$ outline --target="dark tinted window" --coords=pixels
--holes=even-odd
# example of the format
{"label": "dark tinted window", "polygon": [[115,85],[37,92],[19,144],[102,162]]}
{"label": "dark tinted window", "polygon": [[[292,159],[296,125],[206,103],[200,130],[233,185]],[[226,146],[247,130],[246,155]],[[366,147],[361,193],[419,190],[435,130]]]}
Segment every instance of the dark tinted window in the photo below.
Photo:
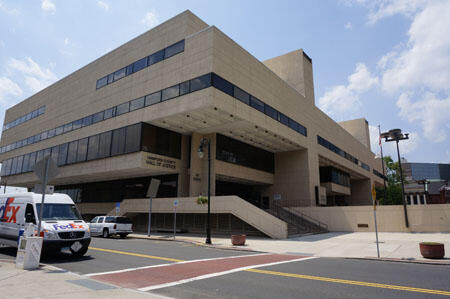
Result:
{"label": "dark tinted window", "polygon": [[287,126],[289,126],[289,118],[285,115],[281,113],[279,113],[279,121],[283,124]]}
{"label": "dark tinted window", "polygon": [[88,116],[83,118],[82,121],[82,127],[84,127],[88,126],[92,124],[92,115],[90,115]]}
{"label": "dark tinted window", "polygon": [[170,46],[165,49],[165,57],[166,59],[183,51],[184,51],[184,40],[181,41],[176,43]]}
{"label": "dark tinted window", "polygon": [[125,113],[129,112],[129,102],[127,102],[122,104],[121,104],[117,106],[116,107],[116,116],[118,116]]}
{"label": "dark tinted window", "polygon": [[168,100],[175,97],[179,96],[179,85],[175,85],[175,86],[170,87],[163,90],[162,91],[162,101]]}
{"label": "dark tinted window", "polygon": [[40,162],[43,158],[44,156],[44,151],[42,150],[40,151],[38,151],[36,157],[36,163]]}
{"label": "dark tinted window", "polygon": [[88,138],[85,138],[78,141],[77,157],[76,162],[79,162],[86,161],[87,154]]}
{"label": "dark tinted window", "polygon": [[249,105],[250,101],[250,97],[249,94],[239,88],[235,86],[234,89],[234,97],[241,101],[242,102],[248,105]]}
{"label": "dark tinted window", "polygon": [[[41,136],[42,135],[38,134],[34,136],[34,141],[35,143],[40,141],[41,137]],[[15,148],[15,144],[13,144],[14,149]]]}
{"label": "dark tinted window", "polygon": [[164,59],[164,49],[153,54],[148,57],[148,65],[151,65],[161,61]]}
{"label": "dark tinted window", "polygon": [[46,132],[41,133],[41,140],[43,140],[47,139],[48,135],[48,131],[44,131]]}
{"label": "dark tinted window", "polygon": [[186,81],[184,82],[179,85],[180,91],[180,96],[186,94],[190,92],[189,86],[189,84],[190,86],[189,81]]}
{"label": "dark tinted window", "polygon": [[[38,111],[36,110],[34,111],[32,111],[32,113],[31,117],[34,118],[38,116]],[[15,125],[18,123],[13,124]]]}
{"label": "dark tinted window", "polygon": [[93,115],[92,118],[92,123],[96,123],[102,121],[104,116],[104,111],[100,111],[102,112],[99,112]]}
{"label": "dark tinted window", "polygon": [[192,92],[211,86],[211,74],[207,74],[200,77],[190,80],[190,91]]}
{"label": "dark tinted window", "polygon": [[77,157],[77,153],[78,141],[73,141],[69,143],[68,149],[67,160],[67,164],[74,163],[76,162]]}
{"label": "dark tinted window", "polygon": [[133,64],[133,71],[136,72],[137,72],[141,70],[146,67],[147,67],[147,57],[146,57],[144,58],[143,58],[137,61]]}
{"label": "dark tinted window", "polygon": [[154,126],[149,124],[143,123],[142,126],[142,151],[144,151],[180,159],[181,157],[181,134],[165,129]]}
{"label": "dark tinted window", "polygon": [[72,124],[72,129],[75,130],[81,128],[82,124],[82,119],[81,119],[74,121]]}
{"label": "dark tinted window", "polygon": [[44,157],[52,155],[51,154],[51,148],[48,148],[44,150]]}
{"label": "dark tinted window", "polygon": [[112,156],[122,154],[125,152],[125,142],[126,132],[126,128],[121,128],[119,129],[113,130],[112,141],[111,150],[111,154]]}
{"label": "dark tinted window", "polygon": [[23,172],[27,172],[30,171],[29,168],[30,154],[26,154],[24,157],[22,169]]}
{"label": "dark tinted window", "polygon": [[111,107],[113,108],[110,108],[104,111],[104,120],[108,119],[115,116],[115,107]]}
{"label": "dark tinted window", "polygon": [[16,172],[17,174],[22,173],[23,160],[24,156],[22,155],[23,156],[19,156],[17,159],[17,163]]}
{"label": "dark tinted window", "polygon": [[33,171],[34,170],[34,166],[36,162],[36,152],[34,152],[30,154],[29,168],[28,169],[29,171]]}
{"label": "dark tinted window", "polygon": [[140,150],[141,136],[141,124],[137,124],[126,127],[126,144],[125,151],[126,153],[135,152]]}
{"label": "dark tinted window", "polygon": [[133,64],[131,64],[127,66],[126,69],[126,76],[127,76],[133,73]]}
{"label": "dark tinted window", "polygon": [[227,94],[231,96],[233,96],[233,86],[232,84],[221,77],[215,74],[214,73],[212,78],[213,86]]}
{"label": "dark tinted window", "polygon": [[149,106],[160,102],[161,100],[161,92],[159,91],[157,92],[156,92],[146,96],[145,99],[145,106]]}
{"label": "dark tinted window", "polygon": [[11,172],[12,175],[16,174],[17,162],[17,157],[14,157],[12,161]]}
{"label": "dark tinted window", "polygon": [[130,111],[133,111],[144,107],[145,97],[142,97],[131,101],[130,104]]}
{"label": "dark tinted window", "polygon": [[[45,106],[41,106],[43,107],[40,107],[38,111],[38,115],[41,115],[45,113]],[[25,119],[24,117],[23,122]]]}
{"label": "dark tinted window", "polygon": [[64,129],[63,126],[59,126],[61,127],[57,127],[55,130],[55,136],[61,135],[62,134]]}
{"label": "dark tinted window", "polygon": [[51,153],[51,157],[56,164],[58,160],[59,149],[59,146],[54,146],[53,148],[52,146]]}
{"label": "dark tinted window", "polygon": [[252,96],[251,97],[250,105],[257,110],[258,110],[263,113],[264,113],[264,103],[258,99]]}
{"label": "dark tinted window", "polygon": [[99,158],[104,158],[110,156],[111,139],[112,133],[110,130],[109,132],[107,132],[100,134],[99,143],[98,159]]}
{"label": "dark tinted window", "polygon": [[52,129],[48,131],[48,138],[54,137],[55,135],[55,129]]}
{"label": "dark tinted window", "polygon": [[92,160],[97,158],[98,157],[99,141],[100,135],[97,135],[89,137],[88,145],[88,149],[87,160]]}
{"label": "dark tinted window", "polygon": [[72,123],[67,123],[69,124],[64,125],[64,129],[63,131],[64,133],[72,131]]}
{"label": "dark tinted window", "polygon": [[108,85],[109,84],[113,82],[114,77],[114,73],[110,74],[107,76],[108,83],[107,81]]}
{"label": "dark tinted window", "polygon": [[108,80],[108,76],[106,76],[98,80],[97,81],[96,87],[97,89],[102,87],[106,85],[107,85]]}
{"label": "dark tinted window", "polygon": [[125,77],[126,69],[127,68],[123,68],[119,70],[114,73],[114,81],[121,79],[121,78]]}
{"label": "dark tinted window", "polygon": [[278,111],[266,104],[265,107],[265,111],[264,113],[272,118],[276,120],[278,120]]}
{"label": "dark tinted window", "polygon": [[274,172],[274,154],[264,150],[239,141],[219,134],[217,134],[216,137],[217,146],[216,151],[216,159],[227,162],[272,173]]}
{"label": "dark tinted window", "polygon": [[68,150],[68,143],[66,143],[59,146],[58,160],[57,161],[58,166],[65,165],[66,163],[67,156]]}

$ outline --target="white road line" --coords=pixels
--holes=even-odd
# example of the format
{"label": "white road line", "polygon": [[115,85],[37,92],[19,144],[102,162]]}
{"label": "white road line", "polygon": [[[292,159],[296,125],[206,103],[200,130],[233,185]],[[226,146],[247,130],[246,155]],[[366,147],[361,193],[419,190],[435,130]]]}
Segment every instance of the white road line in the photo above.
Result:
{"label": "white road line", "polygon": [[309,260],[319,258],[317,257],[306,257],[304,258],[294,259],[292,260],[282,261],[270,263],[254,265],[250,266],[237,268],[230,270],[221,272],[213,273],[182,280],[177,281],[163,284],[155,285],[147,287],[137,289],[144,292],[162,288],[164,288],[187,283],[194,281],[220,276],[250,269],[263,267],[276,265],[293,262]]}
{"label": "white road line", "polygon": [[170,263],[147,266],[133,268],[129,268],[120,270],[110,271],[105,272],[95,273],[84,274],[84,276],[90,277],[108,274],[113,274],[132,271],[157,267],[162,267],[174,265],[190,263],[197,262],[208,261],[226,259],[236,258],[247,257],[257,256],[268,255],[272,253],[259,253],[257,254],[243,255],[237,256],[233,256],[214,258],[192,260],[190,260],[179,262]]}

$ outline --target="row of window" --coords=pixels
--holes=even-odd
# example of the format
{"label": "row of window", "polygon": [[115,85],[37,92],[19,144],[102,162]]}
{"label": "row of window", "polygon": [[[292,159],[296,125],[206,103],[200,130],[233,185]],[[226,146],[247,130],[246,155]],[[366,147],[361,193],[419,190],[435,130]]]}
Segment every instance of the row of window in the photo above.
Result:
{"label": "row of window", "polygon": [[[306,128],[273,108],[230,83],[214,73],[208,73],[208,74],[186,81],[164,89],[118,105],[55,128],[18,141],[0,148],[0,153],[7,152],[35,143],[94,124],[104,120],[165,101],[212,86],[238,99],[296,131],[302,135],[307,136],[307,132]],[[248,97],[248,101],[244,100]]]}
{"label": "row of window", "polygon": [[11,128],[30,120],[39,116],[45,113],[45,106],[43,106],[27,114],[8,123],[4,124],[3,128],[3,132],[4,131]]}
{"label": "row of window", "polygon": [[183,40],[156,52],[148,56],[138,60],[133,63],[114,72],[102,78],[97,80],[96,90],[121,79],[127,76],[137,72],[145,68],[184,51],[184,47],[185,41]]}
{"label": "row of window", "polygon": [[373,169],[373,173],[380,178],[384,180],[385,179],[386,179],[384,175],[376,170],[377,169]]}
{"label": "row of window", "polygon": [[307,137],[307,129],[302,125],[270,106],[236,86],[216,74],[212,73],[212,85],[216,88],[229,95],[248,105],[285,125],[299,133]]}
{"label": "row of window", "polygon": [[348,187],[350,187],[350,176],[349,174],[331,166],[326,166],[328,167],[320,167],[320,182],[323,183],[331,182],[337,184]]}
{"label": "row of window", "polygon": [[319,144],[328,149],[332,151],[359,166],[368,171],[370,171],[370,167],[366,164],[360,161],[355,157],[341,149],[325,139],[317,135],[318,143]]}
{"label": "row of window", "polygon": [[33,171],[34,165],[44,157],[50,155],[59,166],[61,166],[104,158],[141,151],[144,151],[176,158],[180,159],[181,153],[181,134],[147,124],[139,123],[81,139],[73,141],[31,153],[16,157],[3,161],[0,175],[5,176],[19,174]]}
{"label": "row of window", "polygon": [[274,173],[274,154],[264,150],[217,133],[216,138],[216,159],[222,161],[239,165],[267,172]]}

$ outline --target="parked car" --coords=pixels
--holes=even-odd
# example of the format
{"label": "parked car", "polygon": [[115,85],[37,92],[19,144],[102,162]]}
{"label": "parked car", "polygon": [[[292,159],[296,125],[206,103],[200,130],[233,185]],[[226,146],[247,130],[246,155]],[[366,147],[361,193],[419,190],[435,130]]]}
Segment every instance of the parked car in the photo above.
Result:
{"label": "parked car", "polygon": [[132,222],[129,218],[121,216],[98,216],[94,218],[89,224],[91,232],[91,235],[99,235],[107,238],[112,235],[117,235],[125,239],[127,235],[133,232],[132,229]]}

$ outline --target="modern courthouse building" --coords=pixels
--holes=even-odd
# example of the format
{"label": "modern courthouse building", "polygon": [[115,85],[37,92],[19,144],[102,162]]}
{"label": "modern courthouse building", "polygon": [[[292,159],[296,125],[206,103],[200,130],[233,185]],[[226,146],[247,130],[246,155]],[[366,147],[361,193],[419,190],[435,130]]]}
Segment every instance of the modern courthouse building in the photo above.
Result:
{"label": "modern courthouse building", "polygon": [[161,183],[153,208],[153,228],[163,228],[172,226],[173,198],[178,196],[177,225],[189,231],[204,231],[206,206],[196,203],[197,197],[208,193],[208,159],[199,157],[198,150],[203,137],[211,143],[211,203],[213,232],[247,231],[282,238],[296,224],[285,219],[302,216],[291,211],[289,217],[276,212],[277,207],[298,207],[372,204],[371,189],[373,184],[382,185],[381,163],[371,151],[367,120],[360,119],[337,123],[315,106],[312,59],[301,49],[264,61],[257,59],[214,26],[210,26],[189,11],[185,11],[103,56],[7,110],[1,140],[1,184],[32,188],[38,182],[33,170],[35,163],[49,154],[60,168],[58,176],[50,182],[58,191],[68,193],[78,203],[83,214],[89,216],[112,213],[117,202],[121,202],[120,213],[132,216],[136,228],[146,227],[148,208],[147,190],[151,178],[159,178]]}

